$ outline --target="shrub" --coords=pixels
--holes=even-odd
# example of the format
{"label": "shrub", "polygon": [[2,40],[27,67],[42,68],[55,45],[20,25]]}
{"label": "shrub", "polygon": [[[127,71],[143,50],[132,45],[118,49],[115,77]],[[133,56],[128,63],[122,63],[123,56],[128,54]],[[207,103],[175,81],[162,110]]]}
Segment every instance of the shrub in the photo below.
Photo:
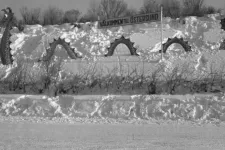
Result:
{"label": "shrub", "polygon": [[43,23],[41,24],[46,25],[51,25],[62,24],[63,20],[63,18],[64,14],[62,10],[54,6],[49,6],[48,9],[46,9],[43,13]]}
{"label": "shrub", "polygon": [[138,14],[138,11],[137,10],[133,8],[129,8],[125,13],[124,17],[125,16],[132,16]]}
{"label": "shrub", "polygon": [[92,1],[90,1],[90,5],[87,12],[82,18],[82,22],[84,22],[84,20],[92,21],[96,21],[100,18],[101,19],[107,19],[121,17],[126,16],[134,12],[134,10],[132,9],[128,9],[128,6],[126,2],[122,0],[101,0],[100,2]]}
{"label": "shrub", "polygon": [[204,6],[203,3],[204,5],[204,0],[183,0],[183,13],[182,11],[183,16],[196,16],[200,17],[204,15],[203,6]]}
{"label": "shrub", "polygon": [[26,86],[28,85],[29,81],[29,77],[28,72],[29,74],[29,68],[30,68],[28,63],[23,61],[18,61],[17,63],[17,67],[13,68],[9,74],[3,79],[1,79],[2,82],[0,83],[6,86],[8,86],[7,90],[10,91],[14,91],[16,93],[21,92],[25,93],[29,91],[26,90]]}
{"label": "shrub", "polygon": [[207,6],[203,7],[203,10],[202,10],[204,14],[214,14],[219,12],[219,9],[217,9],[211,6],[205,7]]}
{"label": "shrub", "polygon": [[156,91],[159,90],[158,87],[159,82],[163,71],[163,67],[164,69],[163,65],[157,65],[155,70],[153,70],[153,72],[149,75],[148,79],[149,78],[147,85],[147,94],[151,95],[152,94],[156,94],[160,91]]}
{"label": "shrub", "polygon": [[58,93],[58,89],[57,87],[61,80],[62,59],[57,59],[56,57],[52,57],[51,60],[45,61],[47,62],[42,62],[40,67],[42,68],[41,72],[43,72],[38,76],[40,76],[38,81],[36,81],[37,88],[39,88],[36,90],[41,92],[41,93],[45,92],[53,94],[55,97]]}
{"label": "shrub", "polygon": [[162,1],[164,12],[163,14],[165,17],[178,18],[181,16],[181,8],[180,1],[176,0],[164,0]]}
{"label": "shrub", "polygon": [[27,7],[24,7],[20,8],[20,13],[23,19],[23,23],[29,25],[41,24],[40,23],[40,16],[41,12],[40,8],[30,9],[30,11]]}
{"label": "shrub", "polygon": [[178,87],[180,87],[180,85],[184,85],[185,82],[192,79],[190,79],[190,74],[193,74],[193,71],[191,69],[189,64],[185,63],[184,64],[180,64],[176,66],[169,72],[163,72],[162,75],[162,81],[165,82],[166,89],[165,89],[167,93],[171,94],[175,94]]}
{"label": "shrub", "polygon": [[158,3],[157,4],[155,0],[144,0],[143,5],[140,9],[139,13],[142,14],[155,12],[160,10],[160,7]]}
{"label": "shrub", "polygon": [[66,11],[63,17],[63,23],[73,23],[78,21],[79,17],[81,14],[82,13],[78,10],[72,9],[73,10]]}
{"label": "shrub", "polygon": [[97,17],[93,15],[88,15],[86,14],[82,16],[81,17],[78,22],[82,23],[89,22],[93,22],[97,21]]}

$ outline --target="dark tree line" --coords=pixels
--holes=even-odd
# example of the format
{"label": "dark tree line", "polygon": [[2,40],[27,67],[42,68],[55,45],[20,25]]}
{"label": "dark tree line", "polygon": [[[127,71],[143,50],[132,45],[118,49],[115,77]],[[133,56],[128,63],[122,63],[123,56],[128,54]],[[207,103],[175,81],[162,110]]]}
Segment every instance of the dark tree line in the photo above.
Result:
{"label": "dark tree line", "polygon": [[143,0],[143,6],[138,10],[133,8],[129,8],[127,3],[123,0],[101,0],[100,2],[96,1],[91,1],[89,5],[87,12],[83,14],[78,10],[74,9],[66,11],[65,12],[61,9],[55,6],[50,6],[43,11],[39,8],[28,9],[27,7],[23,7],[20,9],[20,13],[23,19],[18,22],[29,25],[39,24],[46,25],[50,25],[67,23],[80,22],[91,22],[96,21],[99,19],[106,19],[120,17],[128,16],[137,14],[141,14],[155,12],[160,10],[160,6],[163,5],[164,9],[164,16],[167,17],[176,18],[188,16],[203,16],[206,14],[210,14],[220,12],[220,10],[215,8],[211,6],[207,6],[204,4],[204,0],[162,0],[160,3],[155,0]]}

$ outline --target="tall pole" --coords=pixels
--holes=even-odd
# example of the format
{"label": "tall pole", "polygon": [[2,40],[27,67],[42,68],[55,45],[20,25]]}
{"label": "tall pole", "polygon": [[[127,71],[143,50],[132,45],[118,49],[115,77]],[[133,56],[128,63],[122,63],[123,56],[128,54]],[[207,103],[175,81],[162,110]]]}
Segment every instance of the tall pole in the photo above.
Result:
{"label": "tall pole", "polygon": [[163,60],[163,5],[161,5],[161,60]]}

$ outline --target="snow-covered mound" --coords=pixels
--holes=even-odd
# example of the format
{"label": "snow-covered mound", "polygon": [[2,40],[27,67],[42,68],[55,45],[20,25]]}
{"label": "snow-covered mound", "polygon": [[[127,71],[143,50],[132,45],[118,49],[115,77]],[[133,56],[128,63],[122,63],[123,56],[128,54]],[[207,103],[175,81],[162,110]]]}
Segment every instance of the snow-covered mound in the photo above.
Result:
{"label": "snow-covered mound", "polygon": [[[99,29],[97,23],[89,23],[81,24],[79,28],[69,24],[45,26],[38,25],[26,26],[23,32],[19,32],[17,28],[11,30],[12,35],[10,39],[12,43],[11,46],[14,62],[13,66],[6,66],[0,65],[0,75],[6,77],[17,67],[18,62],[29,62],[33,70],[39,70],[42,66],[36,61],[44,56],[51,43],[56,39],[61,38],[68,42],[71,48],[74,48],[75,52],[79,53],[84,58],[75,60],[71,60],[63,47],[61,46],[56,47],[55,57],[63,60],[64,72],[80,73],[81,68],[90,68],[94,61],[96,61],[96,68],[111,69],[115,69],[114,66],[118,66],[118,62],[121,61],[120,64],[123,68],[127,66],[126,70],[138,69],[142,72],[148,73],[152,66],[160,62],[165,64],[166,70],[171,70],[178,64],[188,63],[198,71],[205,71],[209,68],[211,63],[215,62],[220,65],[224,60],[225,51],[221,50],[220,49],[221,42],[225,39],[225,31],[221,29],[220,18],[219,14],[216,14],[203,17],[190,17],[175,20],[170,18],[164,18],[163,23],[163,41],[164,43],[170,38],[176,37],[185,39],[191,47],[192,52],[185,52],[182,46],[178,44],[173,44],[169,47],[167,52],[164,56],[164,60],[160,61],[161,57],[158,51],[161,49],[160,41],[161,37],[160,30],[161,25],[160,22],[156,22],[116,27],[105,29]],[[103,57],[107,52],[107,47],[116,39],[122,36],[129,39],[136,44],[133,45],[137,48],[137,52],[141,56],[121,56],[120,58],[113,56],[107,58]],[[136,69],[132,67],[136,65]],[[109,70],[101,72],[107,72]],[[143,67],[144,71],[141,70]],[[34,72],[33,74],[38,74]]]}
{"label": "snow-covered mound", "polygon": [[[107,48],[116,38],[120,38],[122,35],[126,38],[130,38],[138,49],[137,51],[140,55],[140,63],[142,59],[149,62],[158,62],[160,55],[158,52],[160,49],[160,22],[151,22],[153,23],[148,23],[109,28],[107,29],[98,29],[97,23],[89,23],[81,24],[79,28],[73,26],[75,25],[68,24],[49,26],[33,25],[31,26],[27,25],[23,32],[19,32],[17,28],[15,28],[11,31],[12,35],[10,39],[12,43],[10,46],[11,47],[14,60],[14,66],[10,68],[14,68],[19,60],[24,59],[33,62],[35,62],[43,56],[51,43],[56,39],[60,38],[65,39],[76,52],[83,56],[83,60],[95,60],[101,59],[101,56],[107,53]],[[183,49],[179,44],[174,44],[169,47],[169,50],[165,57],[168,63],[171,64],[175,63],[179,59],[188,59],[196,66],[204,66],[201,61],[203,57],[210,61],[212,58],[211,54],[217,53],[220,56],[219,48],[222,41],[225,37],[225,33],[221,28],[219,14],[215,14],[200,18],[196,17],[188,17],[182,20],[174,20],[170,18],[164,18],[163,25],[163,41],[166,42],[168,38],[181,37],[186,41],[188,41],[193,51],[187,55]],[[70,60],[66,52],[62,46],[57,46],[55,56],[62,58],[67,62]],[[3,31],[0,35],[1,38]],[[76,66],[77,62],[73,65]],[[107,58],[108,61],[111,58]],[[96,55],[100,57],[95,57]]]}
{"label": "snow-covered mound", "polygon": [[[89,53],[92,55],[100,55],[106,53],[106,47],[110,45],[110,42],[114,41],[116,38],[120,38],[122,35],[126,37],[130,37],[137,45],[141,47],[142,51],[141,52],[145,51],[143,47],[151,50],[149,51],[159,50],[159,48],[152,48],[160,45],[160,22],[155,22],[151,23],[147,23],[138,25],[132,25],[117,27],[106,29],[98,29],[97,23],[90,23],[82,24],[80,29],[72,25],[68,24],[49,26],[33,25],[31,26],[27,25],[23,32],[19,32],[15,27],[12,31],[12,36],[10,40],[12,41],[11,47],[13,51],[12,52],[15,58],[20,57],[25,57],[32,58],[40,57],[44,53],[45,49],[49,48],[49,43],[52,43],[54,39],[61,38],[70,43],[71,47],[75,48],[75,50],[83,55],[87,55]],[[222,32],[220,21],[216,19],[217,15],[218,14],[200,18],[195,17],[191,17],[185,18],[185,24],[181,24],[179,20],[173,20],[169,18],[165,18],[163,26],[164,30],[164,42],[167,38],[178,37],[182,37],[190,43],[192,47],[193,51],[199,51],[208,50],[213,51],[218,50],[220,43],[225,36],[224,30]],[[151,43],[151,45],[143,46],[140,45],[140,36],[143,36],[142,40],[148,37],[148,43]],[[91,57],[90,55],[87,56]]]}
{"label": "snow-covered mound", "polygon": [[116,96],[112,95],[104,96],[60,96],[55,98],[51,98],[44,96],[33,96],[14,96],[14,98],[7,97],[3,98],[4,96],[0,98],[1,105],[0,106],[0,115],[5,116],[24,116],[51,118],[62,118],[71,119],[75,118],[100,119],[110,119],[130,120],[134,119],[147,120],[174,120],[193,121],[200,122],[225,121],[225,99],[224,95],[200,95],[192,96],[188,95],[184,96],[162,96],[146,96],[142,95],[126,96]]}

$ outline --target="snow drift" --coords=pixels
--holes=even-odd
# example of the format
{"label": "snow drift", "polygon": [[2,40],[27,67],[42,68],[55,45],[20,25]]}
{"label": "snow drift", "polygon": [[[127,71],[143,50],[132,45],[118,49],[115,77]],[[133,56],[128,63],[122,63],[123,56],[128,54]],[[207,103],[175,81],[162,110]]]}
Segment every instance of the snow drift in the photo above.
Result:
{"label": "snow drift", "polygon": [[[81,24],[79,28],[69,24],[45,26],[37,25],[26,26],[23,32],[19,32],[17,28],[15,28],[11,31],[12,35],[10,39],[12,43],[11,46],[14,62],[13,68],[20,59],[24,60],[25,59],[32,62],[35,62],[45,55],[46,51],[49,47],[49,44],[58,38],[65,39],[76,52],[83,57],[82,60],[72,60],[68,58],[68,56],[62,46],[57,46],[55,56],[63,59],[66,64],[72,62],[74,68],[68,71],[76,72],[82,62],[82,64],[99,61],[103,59],[103,63],[106,59],[102,58],[107,52],[107,48],[114,40],[123,36],[126,38],[130,38],[132,42],[134,42],[137,49],[137,53],[141,55],[137,58],[140,63],[144,62],[149,63],[158,63],[160,59],[160,55],[158,52],[160,49],[160,22],[156,22],[116,27],[105,29],[97,29],[97,23],[89,23]],[[181,38],[181,37],[190,44],[192,52],[187,54],[179,44],[174,44],[169,47],[169,51],[165,56],[168,65],[185,60],[189,60],[193,65],[201,67],[207,67],[207,65],[197,60],[203,60],[200,58],[205,57],[209,62],[213,59],[217,59],[217,57],[223,55],[219,52],[221,43],[225,37],[225,33],[221,28],[219,14],[216,14],[203,17],[187,17],[182,21],[169,18],[164,18],[163,25],[163,39],[164,43],[170,38],[176,37]],[[107,60],[112,60],[115,58],[110,56]],[[129,61],[136,60],[136,58],[129,58]],[[211,54],[218,54],[215,57]]]}
{"label": "snow drift", "polygon": [[112,119],[133,120],[131,119],[149,120],[153,119],[158,120],[174,120],[195,121],[200,122],[204,121],[208,122],[217,120],[218,121],[225,121],[225,99],[224,95],[200,95],[192,96],[188,95],[184,96],[169,96],[171,95],[163,96],[147,96],[143,95],[123,96],[107,95],[109,96],[72,96],[68,95],[52,98],[44,96],[35,97],[35,96],[24,95],[22,96],[16,96],[12,99],[6,98],[0,98],[1,105],[0,110],[0,114],[3,116],[22,116],[59,118],[87,118]]}

